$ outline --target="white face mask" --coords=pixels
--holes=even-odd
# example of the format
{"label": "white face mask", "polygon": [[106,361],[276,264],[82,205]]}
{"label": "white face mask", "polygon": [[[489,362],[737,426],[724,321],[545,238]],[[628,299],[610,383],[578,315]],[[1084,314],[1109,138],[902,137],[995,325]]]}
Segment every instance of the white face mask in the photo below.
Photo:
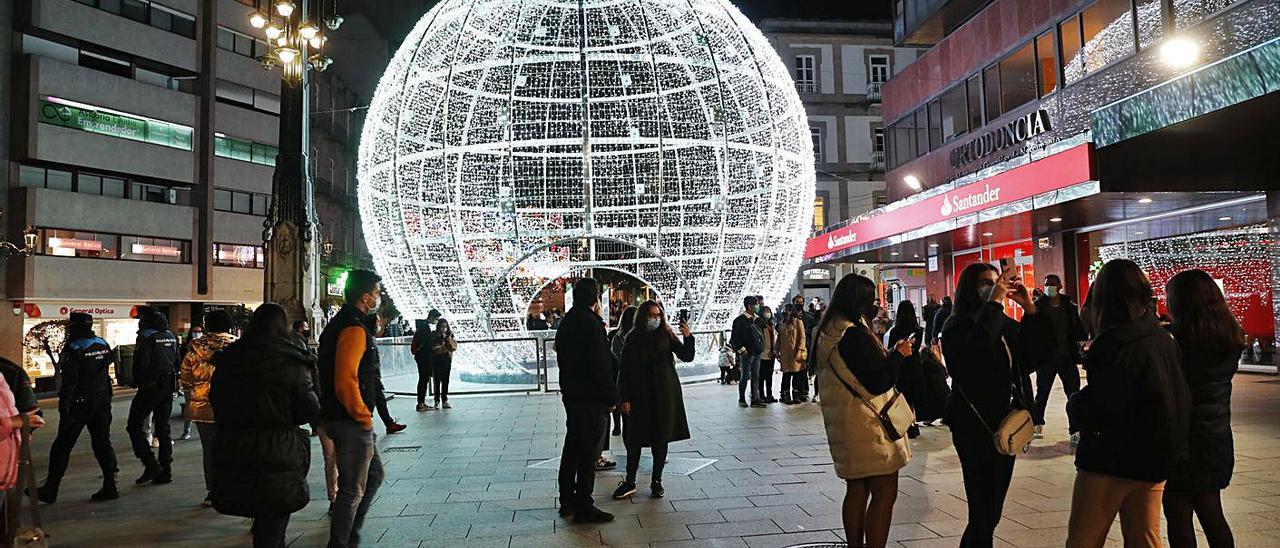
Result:
{"label": "white face mask", "polygon": [[650,318],[646,320],[645,325],[646,329],[650,331],[657,330],[661,324],[661,320],[656,318]]}
{"label": "white face mask", "polygon": [[1061,290],[1056,286],[1045,286],[1045,293],[1048,297],[1053,298],[1058,296]]}

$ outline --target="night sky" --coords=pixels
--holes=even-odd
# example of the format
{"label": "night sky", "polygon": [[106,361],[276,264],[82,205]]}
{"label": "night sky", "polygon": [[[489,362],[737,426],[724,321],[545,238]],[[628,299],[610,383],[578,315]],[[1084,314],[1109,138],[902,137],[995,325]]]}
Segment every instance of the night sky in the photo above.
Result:
{"label": "night sky", "polygon": [[839,20],[869,20],[878,19],[889,20],[891,12],[891,0],[730,0],[735,4],[749,17],[754,20],[769,17],[804,18]]}

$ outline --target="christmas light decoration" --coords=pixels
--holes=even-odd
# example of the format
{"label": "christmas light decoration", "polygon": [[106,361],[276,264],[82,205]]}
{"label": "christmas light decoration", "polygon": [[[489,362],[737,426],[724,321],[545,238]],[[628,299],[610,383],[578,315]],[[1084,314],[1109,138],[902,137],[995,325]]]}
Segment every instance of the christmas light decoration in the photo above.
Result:
{"label": "christmas light decoration", "polygon": [[560,277],[604,268],[625,272],[652,286],[671,313],[688,308],[694,330],[722,329],[739,313],[744,295],[763,295],[771,302],[781,301],[793,280],[810,226],[814,186],[813,154],[806,116],[789,73],[767,40],[728,0],[583,0],[572,3],[510,0],[443,0],[421,19],[390,62],[371,103],[360,144],[358,173],[361,216],[369,249],[389,291],[408,318],[424,318],[432,308],[442,311],[461,340],[523,335],[525,310],[538,292]]}

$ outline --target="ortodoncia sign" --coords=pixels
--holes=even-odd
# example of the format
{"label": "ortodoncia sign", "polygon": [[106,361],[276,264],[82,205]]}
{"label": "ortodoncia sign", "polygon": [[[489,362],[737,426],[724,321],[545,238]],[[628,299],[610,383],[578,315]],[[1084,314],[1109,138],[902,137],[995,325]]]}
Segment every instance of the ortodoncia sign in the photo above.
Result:
{"label": "ortodoncia sign", "polygon": [[950,153],[950,165],[955,169],[999,151],[1024,142],[1029,139],[1052,129],[1047,111],[1042,109],[1019,117],[1008,123],[952,149]]}
{"label": "ortodoncia sign", "polygon": [[1037,195],[1095,179],[1090,145],[1085,144],[935,196],[889,211],[874,213],[867,219],[809,239],[806,244],[805,259],[811,259],[969,214],[1032,197]]}

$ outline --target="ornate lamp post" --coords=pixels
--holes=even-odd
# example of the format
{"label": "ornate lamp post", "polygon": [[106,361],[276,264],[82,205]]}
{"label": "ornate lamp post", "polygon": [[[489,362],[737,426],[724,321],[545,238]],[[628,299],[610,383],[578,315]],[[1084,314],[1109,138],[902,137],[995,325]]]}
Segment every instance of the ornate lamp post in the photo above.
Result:
{"label": "ornate lamp post", "polygon": [[[19,247],[16,243],[8,241],[3,234],[0,234],[0,259],[4,259],[14,255],[28,256],[34,253],[38,238],[38,231],[34,227],[28,226],[23,232],[23,246]],[[3,216],[4,210],[0,208],[0,216]]]}
{"label": "ornate lamp post", "polygon": [[273,184],[273,196],[264,225],[263,238],[266,249],[264,299],[283,305],[292,320],[303,319],[315,324],[318,316],[319,251],[313,244],[318,231],[307,149],[309,138],[309,74],[311,70],[324,71],[333,61],[325,55],[326,31],[337,30],[343,19],[335,13],[336,0],[267,0],[266,6],[259,0],[258,8],[250,17],[250,25],[261,30],[272,49],[259,59],[267,70],[279,66],[282,75],[278,149]]}

